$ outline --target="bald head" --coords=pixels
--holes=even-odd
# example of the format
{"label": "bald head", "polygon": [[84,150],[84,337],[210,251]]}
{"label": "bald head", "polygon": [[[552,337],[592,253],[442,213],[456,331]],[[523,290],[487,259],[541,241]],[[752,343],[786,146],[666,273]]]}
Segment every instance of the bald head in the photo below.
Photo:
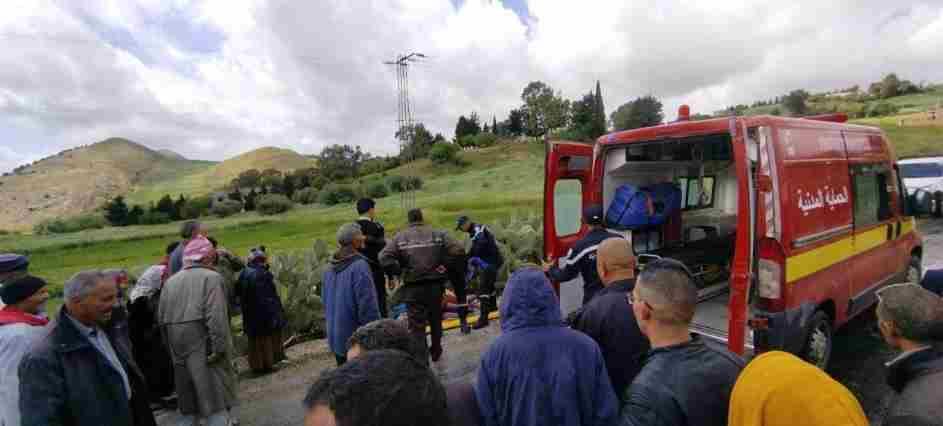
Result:
{"label": "bald head", "polygon": [[601,243],[597,251],[597,271],[603,283],[607,286],[617,281],[634,278],[635,273],[636,261],[631,244],[628,240],[621,238],[609,238]]}

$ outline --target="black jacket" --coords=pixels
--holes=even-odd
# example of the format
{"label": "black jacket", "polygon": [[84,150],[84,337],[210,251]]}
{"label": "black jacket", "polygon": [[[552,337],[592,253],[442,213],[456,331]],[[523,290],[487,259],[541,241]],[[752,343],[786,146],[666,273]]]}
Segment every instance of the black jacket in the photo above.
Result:
{"label": "black jacket", "polygon": [[148,391],[143,375],[133,359],[128,334],[122,322],[104,329],[128,377],[132,392],[132,400],[128,401],[121,376],[108,361],[79,331],[65,315],[66,310],[63,306],[56,322],[50,326],[46,336],[23,358],[18,371],[20,382],[20,408],[22,415],[22,426],[96,426],[100,425],[121,426],[154,426],[156,423],[148,403]]}
{"label": "black jacket", "polygon": [[623,397],[628,386],[640,371],[642,358],[650,349],[649,341],[640,330],[631,307],[627,302],[626,295],[634,289],[635,280],[631,279],[614,283],[600,291],[595,298],[580,310],[572,325],[573,328],[586,334],[595,340],[601,348],[611,382],[617,396]]}
{"label": "black jacket", "polygon": [[494,235],[484,225],[472,224],[468,233],[471,241],[471,247],[468,253],[468,258],[472,258],[477,257],[489,264],[489,267],[497,269],[503,265],[504,260]]}
{"label": "black jacket", "polygon": [[602,285],[596,269],[596,253],[601,242],[610,238],[623,238],[622,236],[609,232],[604,229],[595,229],[574,244],[565,257],[558,259],[558,263],[550,269],[549,275],[552,280],[559,282],[565,282],[575,279],[578,274],[582,276],[584,289],[583,304],[588,303],[598,291],[602,289]]}
{"label": "black jacket", "polygon": [[384,226],[378,222],[365,218],[361,218],[356,223],[360,226],[363,233],[366,237],[366,245],[360,252],[370,261],[373,267],[379,267],[379,254],[386,245]]}
{"label": "black jacket", "polygon": [[629,387],[622,411],[622,426],[726,426],[728,422],[728,408],[733,387],[744,365],[744,360],[725,349],[704,341],[698,335],[693,337],[691,342],[669,347],[653,349],[644,360],[642,370]]}
{"label": "black jacket", "polygon": [[282,302],[275,283],[273,274],[262,265],[258,263],[251,263],[241,272],[237,282],[235,292],[242,308],[244,330],[247,335],[253,337],[262,337],[272,335],[286,326],[287,321]]}
{"label": "black jacket", "polygon": [[943,403],[940,393],[943,388],[943,351],[939,348],[929,348],[909,355],[888,365],[887,378],[888,383],[898,394],[889,407],[883,425],[888,426],[943,426]]}

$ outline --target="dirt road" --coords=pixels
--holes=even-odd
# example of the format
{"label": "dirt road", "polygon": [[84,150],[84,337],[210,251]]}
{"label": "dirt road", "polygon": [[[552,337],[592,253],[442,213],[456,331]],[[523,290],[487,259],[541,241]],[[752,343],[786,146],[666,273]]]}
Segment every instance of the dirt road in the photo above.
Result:
{"label": "dirt road", "polygon": [[[244,377],[240,383],[241,406],[236,410],[243,426],[301,425],[303,421],[301,402],[307,388],[322,370],[334,367],[334,360],[324,341],[320,340],[292,347],[288,352],[291,364],[271,375],[255,378]],[[884,383],[883,363],[894,357],[893,352],[886,348],[876,330],[873,316],[864,315],[851,323],[837,335],[832,364],[829,373],[848,387],[859,399],[873,424],[879,424],[892,391]],[[474,381],[480,355],[491,340],[500,333],[496,323],[489,328],[464,336],[455,331],[447,332],[443,342],[446,352],[443,360],[434,367],[445,384],[460,381]],[[943,220],[921,222],[919,229],[925,236],[924,269],[943,268]],[[170,426],[179,418],[175,412],[158,412],[158,424]],[[243,359],[239,370],[247,370]],[[564,299],[564,305],[575,301]],[[572,298],[564,293],[563,299]]]}

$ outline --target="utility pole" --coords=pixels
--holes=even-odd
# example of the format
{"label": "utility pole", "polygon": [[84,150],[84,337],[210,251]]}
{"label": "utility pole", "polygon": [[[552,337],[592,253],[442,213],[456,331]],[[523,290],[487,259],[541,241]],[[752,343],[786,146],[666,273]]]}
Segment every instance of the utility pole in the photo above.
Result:
{"label": "utility pole", "polygon": [[[423,53],[413,52],[408,54],[403,54],[391,61],[384,62],[384,64],[394,66],[396,73],[396,77],[398,104],[397,131],[396,135],[398,142],[401,161],[405,164],[415,160],[413,143],[415,136],[411,105],[409,94],[408,73],[409,65],[414,62],[418,62],[427,57]],[[415,206],[415,196],[414,179],[411,173],[407,172],[404,180],[401,201],[402,208],[407,211]]]}

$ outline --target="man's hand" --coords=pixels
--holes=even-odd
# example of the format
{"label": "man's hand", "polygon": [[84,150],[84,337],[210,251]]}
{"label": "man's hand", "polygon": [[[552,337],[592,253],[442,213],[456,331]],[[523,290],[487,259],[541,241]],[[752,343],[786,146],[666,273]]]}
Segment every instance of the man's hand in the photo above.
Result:
{"label": "man's hand", "polygon": [[549,272],[553,265],[553,262],[549,257],[543,261],[542,265],[544,272]]}

